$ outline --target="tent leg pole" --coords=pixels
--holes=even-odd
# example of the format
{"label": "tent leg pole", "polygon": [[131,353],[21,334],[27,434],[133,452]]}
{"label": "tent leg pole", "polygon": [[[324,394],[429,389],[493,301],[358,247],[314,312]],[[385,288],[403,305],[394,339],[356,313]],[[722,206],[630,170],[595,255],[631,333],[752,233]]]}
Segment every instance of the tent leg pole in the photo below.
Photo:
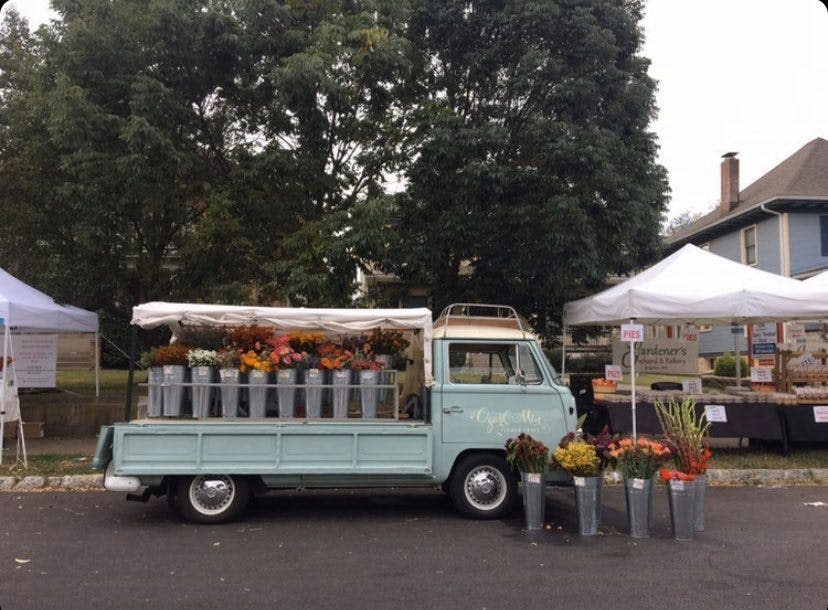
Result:
{"label": "tent leg pole", "polygon": [[[736,383],[736,387],[739,388],[741,387],[741,353],[739,345],[739,337],[740,335],[735,332],[733,333],[734,341],[735,363]],[[734,330],[738,327],[734,324],[731,329]]]}
{"label": "tent leg pole", "polygon": [[134,324],[130,326],[128,358],[129,362],[128,382],[124,415],[124,421],[129,423],[131,416],[131,410],[135,364],[137,345],[137,328]]}
{"label": "tent leg pole", "polygon": [[563,380],[566,370],[565,360],[566,354],[566,333],[567,327],[564,321],[562,335],[562,345],[561,368],[561,377]]}
{"label": "tent leg pole", "polygon": [[2,386],[0,389],[0,466],[2,463],[2,454],[5,426],[6,390],[9,365],[8,364],[9,334],[8,322],[5,322],[3,335]]}
{"label": "tent leg pole", "polygon": [[[630,370],[631,392],[631,408],[632,430],[632,434],[633,442],[636,442],[637,438],[636,411],[636,382],[634,341],[630,341]],[[634,325],[634,319],[629,322]]]}
{"label": "tent leg pole", "polygon": [[99,334],[96,330],[94,337],[95,376],[95,393],[96,397],[100,397],[100,353]]}

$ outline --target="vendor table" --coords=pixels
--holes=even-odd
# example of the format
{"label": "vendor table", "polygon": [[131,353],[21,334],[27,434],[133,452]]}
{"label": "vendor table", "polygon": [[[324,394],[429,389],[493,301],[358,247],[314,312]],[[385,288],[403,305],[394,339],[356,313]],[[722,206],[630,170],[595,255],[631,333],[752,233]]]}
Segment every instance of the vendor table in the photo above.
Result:
{"label": "vendor table", "polygon": [[[773,403],[729,403],[724,405],[727,422],[711,422],[710,437],[737,437],[785,441],[784,416],[780,412],[781,407]],[[616,433],[628,433],[632,431],[631,412],[629,404],[615,403],[605,403],[609,417],[611,432]],[[652,402],[638,402],[637,407],[637,429],[639,433],[655,435],[663,433]],[[696,406],[697,414],[703,412],[707,403],[699,402]],[[601,400],[596,396],[596,403]]]}
{"label": "vendor table", "polygon": [[804,404],[780,407],[785,421],[788,440],[796,442],[828,442],[828,421],[817,421],[817,414],[814,408],[822,406],[828,407],[828,401],[824,401],[819,405],[808,405]]}

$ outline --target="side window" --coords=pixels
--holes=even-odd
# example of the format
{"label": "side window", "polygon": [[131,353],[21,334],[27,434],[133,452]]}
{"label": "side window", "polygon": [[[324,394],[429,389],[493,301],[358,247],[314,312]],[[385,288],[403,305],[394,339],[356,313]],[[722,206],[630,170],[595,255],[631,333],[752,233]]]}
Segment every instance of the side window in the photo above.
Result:
{"label": "side window", "polygon": [[541,373],[536,361],[533,356],[531,351],[527,345],[522,344],[518,346],[519,359],[519,363],[524,375],[524,380],[526,384],[540,384],[543,380]]}
{"label": "side window", "polygon": [[515,346],[506,344],[460,343],[451,343],[449,347],[449,375],[451,383],[460,384],[504,384],[514,383],[515,370],[512,363],[516,361]]}

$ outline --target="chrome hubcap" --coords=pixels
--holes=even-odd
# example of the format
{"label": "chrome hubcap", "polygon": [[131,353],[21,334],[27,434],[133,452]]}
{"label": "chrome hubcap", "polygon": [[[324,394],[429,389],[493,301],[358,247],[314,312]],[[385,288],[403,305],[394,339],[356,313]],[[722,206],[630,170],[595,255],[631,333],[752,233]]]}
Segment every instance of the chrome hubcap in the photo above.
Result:
{"label": "chrome hubcap", "polygon": [[235,494],[235,490],[232,479],[228,476],[199,476],[194,478],[190,486],[190,500],[196,509],[205,514],[216,514],[222,512],[232,501]]}
{"label": "chrome hubcap", "polygon": [[497,470],[487,466],[480,466],[470,471],[466,478],[465,485],[466,497],[470,504],[481,510],[489,510],[495,508],[501,504],[505,497],[507,486],[503,475]]}

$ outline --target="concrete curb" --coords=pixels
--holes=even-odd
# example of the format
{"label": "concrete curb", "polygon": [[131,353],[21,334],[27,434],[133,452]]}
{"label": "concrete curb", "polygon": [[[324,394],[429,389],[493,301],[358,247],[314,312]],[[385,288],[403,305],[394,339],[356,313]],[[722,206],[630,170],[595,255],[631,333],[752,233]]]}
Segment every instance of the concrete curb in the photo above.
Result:
{"label": "concrete curb", "polygon": [[[780,487],[796,485],[828,485],[828,469],[794,469],[780,470],[758,469],[744,469],[722,470],[712,469],[707,472],[709,486],[761,486]],[[85,490],[103,490],[103,474],[93,474],[91,475],[34,476],[15,477],[11,476],[0,476],[0,491],[11,491],[16,492],[50,490],[76,491]],[[605,476],[605,484],[620,484],[624,481],[618,472],[607,472]]]}
{"label": "concrete curb", "polygon": [[91,475],[37,476],[26,476],[22,477],[6,476],[0,477],[0,491],[28,491],[51,490],[86,490],[103,489],[103,474],[93,474]]}

